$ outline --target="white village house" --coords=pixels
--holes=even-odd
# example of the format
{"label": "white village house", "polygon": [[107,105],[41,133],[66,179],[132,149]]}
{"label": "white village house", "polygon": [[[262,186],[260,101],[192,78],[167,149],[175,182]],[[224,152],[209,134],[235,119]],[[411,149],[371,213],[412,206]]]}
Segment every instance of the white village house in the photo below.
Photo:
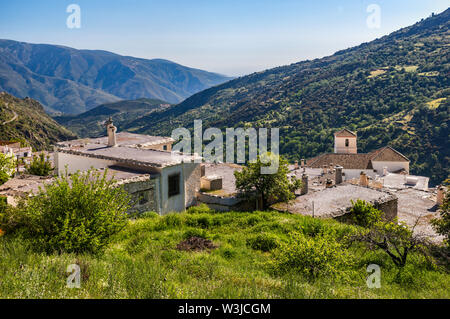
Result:
{"label": "white village house", "polygon": [[187,207],[196,204],[196,193],[200,188],[201,172],[200,163],[195,163],[192,156],[184,155],[170,152],[174,139],[166,137],[151,136],[124,132],[116,133],[116,128],[110,119],[107,123],[107,137],[82,139],[57,143],[54,155],[55,169],[59,175],[63,174],[67,168],[69,174],[78,171],[85,171],[93,168],[102,170],[107,168],[118,176],[126,176],[126,179],[119,180],[136,200],[135,210],[141,211],[154,211],[160,214],[164,214],[174,211],[182,211]]}

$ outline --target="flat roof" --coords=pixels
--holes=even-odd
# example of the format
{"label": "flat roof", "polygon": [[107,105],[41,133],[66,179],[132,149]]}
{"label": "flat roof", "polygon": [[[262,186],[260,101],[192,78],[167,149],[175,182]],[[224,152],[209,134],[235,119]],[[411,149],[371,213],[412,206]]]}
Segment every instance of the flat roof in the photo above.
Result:
{"label": "flat roof", "polygon": [[[154,136],[147,135],[141,134],[137,134],[126,132],[120,132],[116,134],[116,140],[117,146],[138,147],[144,147],[148,146],[161,144],[166,143],[173,143],[175,140],[170,137]],[[64,147],[82,144],[101,144],[108,145],[108,136],[96,138],[90,138],[80,139],[62,142],[57,143],[58,146],[62,146]]]}
{"label": "flat roof", "polygon": [[[11,179],[4,184],[0,186],[0,196],[2,195],[13,196],[22,195],[26,193],[36,193],[39,191],[39,187],[43,188],[44,185],[53,183],[56,179],[55,177],[43,177],[32,175],[22,175]],[[109,181],[113,178],[120,184],[124,184],[134,182],[148,180],[159,175],[157,174],[150,174],[130,169],[115,166],[107,167],[107,173],[106,177]],[[105,169],[98,169],[97,172],[104,173]]]}
{"label": "flat roof", "polygon": [[318,191],[312,191],[305,195],[298,197],[287,204],[285,203],[281,203],[273,205],[275,209],[288,211],[292,213],[313,216],[313,202],[314,204],[314,216],[322,218],[332,218],[346,214],[346,209],[352,206],[351,200],[355,201],[359,199],[371,202],[389,198],[394,196],[386,192],[381,191],[349,184],[342,184],[334,187],[328,188]]}
{"label": "flat roof", "polygon": [[87,144],[83,144],[58,147],[57,152],[88,157],[92,157],[97,158],[142,166],[161,167],[176,165],[181,163],[184,161],[188,162],[198,157],[190,155],[186,155],[174,152],[130,147],[120,146],[110,147],[105,144],[95,143],[89,143]]}

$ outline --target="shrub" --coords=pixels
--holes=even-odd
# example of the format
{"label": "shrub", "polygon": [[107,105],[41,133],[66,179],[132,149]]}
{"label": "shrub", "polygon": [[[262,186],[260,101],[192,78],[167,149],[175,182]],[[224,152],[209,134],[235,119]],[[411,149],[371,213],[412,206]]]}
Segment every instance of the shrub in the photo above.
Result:
{"label": "shrub", "polygon": [[356,202],[352,201],[352,207],[350,211],[350,217],[353,223],[360,226],[365,227],[370,227],[381,220],[383,216],[383,212],[375,208],[369,203],[363,200],[357,200]]}
{"label": "shrub", "polygon": [[208,227],[212,226],[213,222],[212,218],[208,215],[204,214],[196,216],[188,216],[188,220],[187,218],[186,223],[188,226],[204,228],[210,228]]}
{"label": "shrub", "polygon": [[0,153],[0,185],[4,184],[5,182],[9,180],[12,175],[13,177],[14,171],[15,173],[16,164],[15,157],[9,154],[6,154]]}
{"label": "shrub", "polygon": [[313,238],[309,237],[297,232],[292,232],[287,242],[281,242],[274,253],[275,258],[274,265],[275,272],[285,273],[293,271],[299,272],[310,278],[314,278],[326,275],[328,276],[337,277],[339,272],[353,265],[353,259],[339,242],[330,236],[324,235],[317,236]]}
{"label": "shrub", "polygon": [[106,170],[103,174],[90,170],[84,173],[76,173],[70,176],[66,173],[63,177],[58,177],[53,184],[48,184],[34,196],[20,203],[18,208],[6,218],[6,225],[14,225],[16,230],[20,230],[21,234],[30,241],[35,249],[47,252],[61,251],[78,253],[87,252],[97,253],[109,243],[112,235],[120,231],[127,223],[127,216],[126,212],[129,208],[130,199],[124,188],[116,187],[115,180],[106,180]]}
{"label": "shrub", "polygon": [[48,176],[52,172],[54,168],[52,166],[50,162],[50,158],[49,156],[45,157],[44,153],[40,153],[39,156],[34,156],[30,164],[26,166],[26,170],[28,174],[40,176]]}
{"label": "shrub", "polygon": [[187,209],[187,213],[192,214],[196,214],[209,213],[214,212],[205,204],[203,203],[197,206],[192,206]]}
{"label": "shrub", "polygon": [[183,237],[185,239],[187,239],[193,237],[197,237],[201,238],[208,239],[208,235],[206,231],[207,230],[202,229],[192,228],[184,232]]}
{"label": "shrub", "polygon": [[7,182],[10,178],[10,176],[6,173],[4,171],[0,170],[0,185],[2,185]]}
{"label": "shrub", "polygon": [[274,235],[269,234],[265,233],[262,233],[247,239],[247,246],[248,246],[255,250],[259,250],[265,252],[266,252],[270,251],[274,249],[278,246],[277,239]]}

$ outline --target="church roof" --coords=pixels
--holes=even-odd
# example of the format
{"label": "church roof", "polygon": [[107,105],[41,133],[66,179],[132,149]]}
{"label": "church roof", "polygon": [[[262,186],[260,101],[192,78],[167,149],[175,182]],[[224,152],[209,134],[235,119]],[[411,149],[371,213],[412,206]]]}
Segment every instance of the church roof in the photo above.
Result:
{"label": "church roof", "polygon": [[325,165],[329,166],[330,164],[342,166],[346,169],[373,169],[372,162],[380,161],[383,162],[409,162],[409,159],[399,152],[388,146],[387,146],[368,153],[351,154],[343,153],[329,153],[320,155],[307,161],[307,166],[313,168],[321,168]]}
{"label": "church roof", "polygon": [[356,133],[351,131],[347,129],[344,129],[339,131],[334,134],[336,138],[337,137],[355,137],[357,136]]}

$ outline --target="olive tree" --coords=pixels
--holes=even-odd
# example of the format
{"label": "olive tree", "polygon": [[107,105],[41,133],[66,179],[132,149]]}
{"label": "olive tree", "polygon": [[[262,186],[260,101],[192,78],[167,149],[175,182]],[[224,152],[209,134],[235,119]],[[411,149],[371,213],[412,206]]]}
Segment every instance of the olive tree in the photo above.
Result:
{"label": "olive tree", "polygon": [[[294,176],[288,177],[289,170],[288,165],[288,161],[281,156],[277,156],[269,153],[264,157],[258,156],[256,160],[250,163],[240,171],[234,171],[236,182],[236,188],[240,191],[242,196],[249,199],[261,198],[263,209],[267,209],[271,204],[279,202],[286,202],[296,197],[293,192],[301,187],[301,181]],[[273,174],[264,174],[264,167],[270,167],[274,162],[278,162],[278,168]]]}

